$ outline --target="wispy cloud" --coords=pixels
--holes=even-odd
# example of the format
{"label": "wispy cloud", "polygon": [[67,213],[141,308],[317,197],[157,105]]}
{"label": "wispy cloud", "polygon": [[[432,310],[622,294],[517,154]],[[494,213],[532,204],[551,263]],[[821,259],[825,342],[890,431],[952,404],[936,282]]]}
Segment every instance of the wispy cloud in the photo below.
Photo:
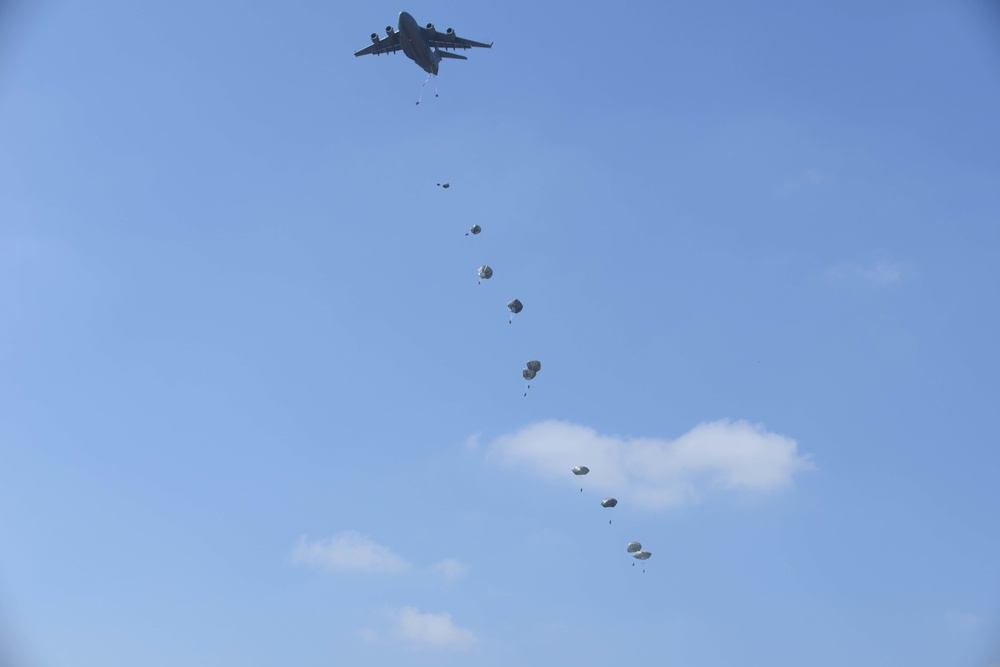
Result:
{"label": "wispy cloud", "polygon": [[982,622],[982,618],[978,615],[973,613],[953,611],[949,611],[946,615],[948,621],[951,625],[962,628],[970,629],[978,627]]}
{"label": "wispy cloud", "polygon": [[478,449],[480,445],[480,440],[481,434],[479,432],[471,434],[465,441],[464,446],[465,450],[470,451],[474,451]]}
{"label": "wispy cloud", "polygon": [[855,263],[844,263],[831,268],[827,274],[832,278],[838,280],[851,280],[860,281],[876,285],[888,285],[900,282],[907,273],[907,268],[900,263],[881,260],[872,264],[866,265]]}
{"label": "wispy cloud", "polygon": [[805,187],[820,185],[825,180],[825,176],[821,173],[815,170],[810,169],[798,175],[788,178],[775,188],[778,195],[787,196]]}
{"label": "wispy cloud", "polygon": [[362,534],[352,531],[345,531],[325,540],[308,541],[305,535],[300,539],[293,553],[294,562],[335,571],[373,573],[400,573],[410,568],[409,564],[387,548],[376,543]]}
{"label": "wispy cloud", "polygon": [[445,578],[450,581],[455,581],[465,576],[468,572],[470,568],[468,565],[456,559],[450,558],[445,558],[433,565],[431,569]]}
{"label": "wispy cloud", "polygon": [[423,613],[413,607],[403,607],[387,612],[390,619],[390,633],[394,638],[399,639],[413,647],[465,649],[472,647],[476,641],[476,636],[472,631],[456,626],[449,613]]}
{"label": "wispy cloud", "polygon": [[[700,424],[677,439],[633,438],[599,434],[591,428],[567,422],[551,420],[530,425],[515,433],[498,438],[488,449],[488,458],[505,466],[525,469],[542,477],[571,485],[580,483],[595,490],[612,493],[620,499],[651,508],[678,506],[695,501],[708,491],[715,489],[741,489],[763,493],[789,485],[795,474],[813,467],[809,457],[800,454],[795,440],[744,421],[725,420]],[[592,470],[585,478],[576,478],[569,471],[574,465],[586,465]]]}

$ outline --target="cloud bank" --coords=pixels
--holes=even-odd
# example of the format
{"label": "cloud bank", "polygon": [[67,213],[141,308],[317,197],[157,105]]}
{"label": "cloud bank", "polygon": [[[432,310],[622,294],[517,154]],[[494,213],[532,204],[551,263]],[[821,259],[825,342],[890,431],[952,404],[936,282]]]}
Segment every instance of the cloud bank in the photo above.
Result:
{"label": "cloud bank", "polygon": [[326,540],[308,541],[304,535],[300,540],[293,553],[294,562],[330,570],[346,572],[379,573],[400,573],[410,568],[409,564],[387,548],[374,542],[362,534],[352,531],[344,531]]}
{"label": "cloud bank", "polygon": [[[791,438],[767,431],[760,425],[728,420],[700,424],[675,440],[646,438],[629,439],[599,434],[591,428],[562,421],[551,420],[530,425],[515,433],[497,438],[488,449],[489,459],[507,467],[524,469],[541,477],[608,493],[632,503],[654,509],[678,506],[696,501],[710,490],[723,489],[768,492],[787,486],[795,474],[813,467],[808,457],[798,453],[797,443]],[[576,465],[586,465],[592,470],[586,477],[574,477],[569,470]]]}

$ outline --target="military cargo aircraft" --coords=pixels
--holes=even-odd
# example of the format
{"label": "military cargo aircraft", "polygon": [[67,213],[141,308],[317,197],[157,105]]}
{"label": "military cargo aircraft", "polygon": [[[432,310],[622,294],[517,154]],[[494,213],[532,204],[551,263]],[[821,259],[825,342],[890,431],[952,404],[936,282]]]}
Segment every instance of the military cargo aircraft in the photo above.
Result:
{"label": "military cargo aircraft", "polygon": [[386,37],[380,39],[377,33],[371,33],[372,45],[355,53],[355,56],[373,54],[377,55],[394,53],[400,50],[430,75],[438,75],[440,59],[445,58],[467,60],[465,56],[449,52],[450,49],[467,49],[475,47],[491,48],[493,43],[487,44],[458,37],[452,28],[448,28],[444,33],[437,31],[433,24],[428,23],[425,27],[420,27],[412,16],[404,11],[399,14],[397,31],[391,25],[386,27]]}

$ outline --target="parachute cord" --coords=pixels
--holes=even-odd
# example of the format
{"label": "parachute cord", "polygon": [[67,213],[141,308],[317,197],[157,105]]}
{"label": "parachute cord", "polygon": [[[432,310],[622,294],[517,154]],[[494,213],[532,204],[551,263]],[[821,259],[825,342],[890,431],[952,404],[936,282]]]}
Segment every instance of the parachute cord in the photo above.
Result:
{"label": "parachute cord", "polygon": [[430,74],[429,73],[427,77],[422,84],[420,94],[416,103],[416,105],[419,105],[422,99],[422,96],[423,90],[426,84],[430,79],[432,75]]}

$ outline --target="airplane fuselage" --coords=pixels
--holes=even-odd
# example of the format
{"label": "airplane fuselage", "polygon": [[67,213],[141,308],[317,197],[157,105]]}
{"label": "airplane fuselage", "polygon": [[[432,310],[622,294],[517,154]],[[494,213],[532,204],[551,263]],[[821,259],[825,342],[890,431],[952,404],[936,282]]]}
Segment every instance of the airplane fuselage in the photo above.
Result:
{"label": "airplane fuselage", "polygon": [[398,14],[398,30],[390,26],[386,26],[386,36],[381,38],[377,33],[372,33],[370,37],[373,44],[354,53],[355,56],[392,54],[400,51],[422,69],[432,75],[438,75],[439,65],[442,59],[468,60],[466,56],[453,52],[475,48],[492,48],[492,43],[487,44],[459,37],[451,27],[440,33],[431,23],[422,28],[411,15],[405,11]]}
{"label": "airplane fuselage", "polygon": [[427,43],[424,38],[420,27],[412,16],[404,11],[399,14],[398,25],[398,30],[400,34],[400,45],[404,54],[429,74],[437,75],[441,58]]}

